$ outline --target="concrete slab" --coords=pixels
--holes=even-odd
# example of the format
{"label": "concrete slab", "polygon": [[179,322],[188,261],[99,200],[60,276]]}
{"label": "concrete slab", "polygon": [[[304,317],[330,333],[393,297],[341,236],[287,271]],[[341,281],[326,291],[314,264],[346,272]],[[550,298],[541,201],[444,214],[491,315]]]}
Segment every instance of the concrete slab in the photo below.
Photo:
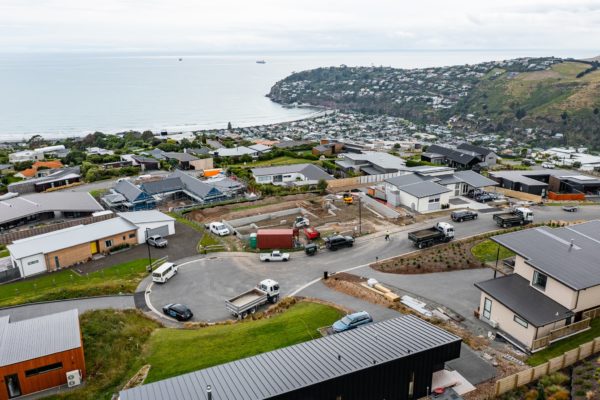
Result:
{"label": "concrete slab", "polygon": [[459,358],[446,363],[446,367],[457,372],[473,385],[476,385],[494,378],[496,374],[496,368],[482,358],[474,351],[465,344],[463,343],[461,347],[461,354]]}
{"label": "concrete slab", "polygon": [[435,391],[436,388],[446,388],[451,387],[457,394],[461,396],[474,390],[475,390],[475,386],[474,386],[469,382],[459,373],[456,371],[442,370],[434,373],[432,377],[432,387]]}

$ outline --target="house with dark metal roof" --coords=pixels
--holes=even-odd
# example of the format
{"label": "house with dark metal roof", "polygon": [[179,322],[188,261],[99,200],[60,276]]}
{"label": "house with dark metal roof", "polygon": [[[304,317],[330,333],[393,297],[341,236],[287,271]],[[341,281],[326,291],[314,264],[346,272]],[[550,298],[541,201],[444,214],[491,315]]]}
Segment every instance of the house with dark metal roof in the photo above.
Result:
{"label": "house with dark metal roof", "polygon": [[491,150],[482,147],[476,146],[466,143],[462,143],[458,147],[454,148],[434,144],[428,147],[426,152],[422,153],[421,160],[435,164],[446,165],[453,168],[470,170],[477,166],[488,166],[496,164],[498,157],[496,153]]}
{"label": "house with dark metal roof", "polygon": [[490,165],[495,165],[498,160],[498,156],[495,151],[484,147],[478,146],[463,142],[457,146],[457,150],[464,150],[478,154],[481,156],[481,161],[485,163],[489,166]]}
{"label": "house with dark metal roof", "polygon": [[19,397],[67,384],[75,386],[80,384],[86,375],[84,353],[77,309],[67,311],[19,321],[12,321],[10,316],[0,317],[0,400],[5,400]]}
{"label": "house with dark metal roof", "polygon": [[556,341],[588,329],[591,318],[600,317],[600,227],[600,221],[596,220],[561,228],[538,227],[492,237],[492,240],[516,253],[514,274],[504,277],[475,284],[481,291],[479,310],[480,319],[487,322],[509,340],[526,350],[537,351]]}
{"label": "house with dark metal roof", "polygon": [[368,151],[364,151],[359,153],[345,153],[341,155],[341,159],[335,161],[336,165],[345,171],[351,171],[355,173],[361,173],[365,175],[376,175],[403,171],[407,169],[405,161],[401,158],[385,152]]}
{"label": "house with dark metal roof", "polygon": [[408,168],[406,174],[391,178],[385,180],[387,202],[394,206],[404,206],[418,212],[424,212],[438,210],[445,204],[449,204],[451,198],[464,195],[470,190],[496,185],[497,183],[473,171],[456,171],[452,168],[441,166],[420,166]]}
{"label": "house with dark metal roof", "polygon": [[582,174],[571,170],[555,169],[540,169],[538,170],[510,171],[490,171],[490,177],[498,182],[501,187],[512,190],[519,191],[542,196],[547,196],[550,192],[589,195],[597,196],[600,191],[600,180],[596,177]]}
{"label": "house with dark metal roof", "polygon": [[119,400],[256,400],[271,399],[276,400],[337,399],[351,400],[414,399],[428,395],[431,390],[433,373],[444,368],[444,363],[460,356],[461,338],[409,314],[396,318],[364,326],[360,328],[332,335],[239,360],[122,391],[119,395]]}
{"label": "house with dark metal roof", "polygon": [[101,201],[109,208],[124,211],[134,211],[152,209],[156,207],[156,202],[154,198],[127,179],[124,179],[117,183],[111,191],[111,193],[102,197]]}
{"label": "house with dark metal roof", "polygon": [[315,165],[306,163],[308,164],[296,164],[281,166],[259,168],[255,168],[251,170],[254,178],[257,183],[262,184],[287,185],[309,185],[318,183],[319,180],[331,180],[335,178]]}

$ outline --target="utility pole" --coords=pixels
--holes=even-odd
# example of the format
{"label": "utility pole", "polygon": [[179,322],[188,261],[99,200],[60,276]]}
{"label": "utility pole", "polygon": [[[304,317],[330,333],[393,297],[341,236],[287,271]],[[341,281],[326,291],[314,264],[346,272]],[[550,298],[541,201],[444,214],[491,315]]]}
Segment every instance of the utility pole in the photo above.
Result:
{"label": "utility pole", "polygon": [[500,251],[500,246],[498,246],[497,251],[496,261],[495,265],[494,274],[494,279],[495,279],[497,275],[499,259]]}
{"label": "utility pole", "polygon": [[363,235],[362,234],[362,200],[361,196],[358,197],[359,217],[359,236]]}
{"label": "utility pole", "polygon": [[152,271],[152,263],[150,246],[148,241],[149,237],[149,228],[146,228],[145,233],[146,241],[148,252],[148,264],[147,270],[150,274]]}

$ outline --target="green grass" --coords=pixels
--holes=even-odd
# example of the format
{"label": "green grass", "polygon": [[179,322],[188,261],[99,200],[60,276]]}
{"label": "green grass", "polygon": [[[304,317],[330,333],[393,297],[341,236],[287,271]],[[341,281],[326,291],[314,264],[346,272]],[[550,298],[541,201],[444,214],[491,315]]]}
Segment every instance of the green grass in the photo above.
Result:
{"label": "green grass", "polygon": [[89,193],[95,198],[99,198],[106,194],[108,191],[108,189],[97,189],[93,190],[90,190]]}
{"label": "green grass", "polygon": [[296,158],[288,156],[282,156],[269,160],[249,162],[245,164],[241,163],[239,164],[235,164],[245,167],[257,167],[274,166],[295,164],[310,163],[315,163],[319,162],[315,160],[311,160],[300,158]]}
{"label": "green grass", "polygon": [[512,251],[488,239],[472,247],[471,251],[474,256],[478,259],[483,262],[491,262],[496,260],[498,253],[498,248],[500,248],[499,259],[502,260],[511,257],[515,255]]}
{"label": "green grass", "polygon": [[147,363],[152,365],[147,382],[152,382],[196,370],[259,354],[319,337],[317,328],[330,325],[341,316],[340,311],[331,307],[314,303],[301,302],[293,306],[287,311],[272,318],[229,325],[219,325],[200,329],[186,330],[161,329],[154,332],[149,342]]}
{"label": "green grass", "polygon": [[204,232],[205,230],[204,226],[203,226],[196,222],[191,221],[183,217],[179,214],[174,212],[167,212],[166,214],[174,218],[180,223],[184,224],[190,227],[199,232]]}
{"label": "green grass", "polygon": [[12,306],[26,303],[84,297],[90,296],[107,295],[122,293],[133,293],[139,283],[147,274],[146,270],[148,259],[140,259],[105,268],[105,269],[83,276],[71,269],[43,275],[39,277],[3,285],[0,285],[0,307]]}
{"label": "green grass", "polygon": [[554,343],[545,349],[533,354],[527,361],[528,365],[535,366],[542,364],[555,357],[559,356],[565,352],[571,350],[600,336],[600,318],[597,318],[591,321],[591,329],[571,337]]}
{"label": "green grass", "polygon": [[80,389],[63,394],[51,396],[45,399],[82,400],[109,400],[115,392],[127,382],[143,365],[140,351],[152,333],[159,325],[139,312],[134,310],[119,311],[111,310],[100,310],[84,313],[80,318],[86,364],[87,377],[85,385]]}

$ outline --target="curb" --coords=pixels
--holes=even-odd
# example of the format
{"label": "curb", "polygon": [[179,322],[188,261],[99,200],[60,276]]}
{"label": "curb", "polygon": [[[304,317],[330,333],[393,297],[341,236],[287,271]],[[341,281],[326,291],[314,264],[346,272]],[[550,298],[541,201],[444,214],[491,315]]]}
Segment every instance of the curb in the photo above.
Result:
{"label": "curb", "polygon": [[4,307],[0,307],[0,311],[28,306],[37,305],[57,303],[61,303],[82,300],[100,299],[104,298],[125,297],[134,297],[134,294],[128,294],[103,295],[97,296],[80,297],[76,298],[56,300],[27,303]]}

